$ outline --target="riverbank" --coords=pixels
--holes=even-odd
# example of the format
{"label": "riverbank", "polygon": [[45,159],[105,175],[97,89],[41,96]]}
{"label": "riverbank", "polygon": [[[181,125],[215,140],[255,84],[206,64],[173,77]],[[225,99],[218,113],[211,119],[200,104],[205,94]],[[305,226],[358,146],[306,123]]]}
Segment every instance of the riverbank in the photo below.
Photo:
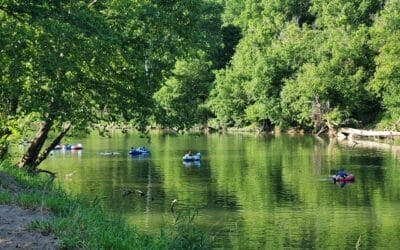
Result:
{"label": "riverbank", "polygon": [[102,210],[99,197],[90,202],[66,194],[61,188],[55,186],[52,179],[48,176],[41,174],[37,176],[31,176],[7,163],[2,162],[0,168],[0,249],[13,249],[17,248],[34,249],[168,249],[210,249],[210,240],[201,232],[194,228],[192,224],[188,225],[184,219],[169,228],[160,229],[160,235],[151,235],[141,232],[136,228],[130,227],[119,218],[108,215]]}
{"label": "riverbank", "polygon": [[36,223],[42,223],[48,221],[50,218],[49,210],[43,209],[35,205],[30,206],[25,202],[23,200],[28,193],[21,183],[19,183],[14,176],[4,169],[4,164],[0,168],[0,249],[13,249],[17,248],[30,249],[56,249],[60,247],[58,237],[48,231],[32,227]]}
{"label": "riverbank", "polygon": [[0,249],[14,249],[18,248],[27,249],[59,249],[59,238],[45,230],[33,230],[30,225],[36,221],[42,221],[48,219],[47,215],[41,211],[34,209],[24,209],[15,205],[0,205]]}

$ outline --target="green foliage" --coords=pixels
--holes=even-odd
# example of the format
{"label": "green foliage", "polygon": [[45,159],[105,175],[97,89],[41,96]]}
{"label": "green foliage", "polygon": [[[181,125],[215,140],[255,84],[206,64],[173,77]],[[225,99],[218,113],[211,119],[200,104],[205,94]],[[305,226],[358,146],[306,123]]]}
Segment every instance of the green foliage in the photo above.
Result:
{"label": "green foliage", "polygon": [[[301,63],[301,53],[295,51],[301,49],[302,45],[295,40],[298,45],[293,45],[293,51],[286,47],[290,41],[282,30],[286,28],[286,23],[293,19],[299,24],[308,19],[306,14],[307,4],[290,1],[285,2],[267,1],[260,3],[253,1],[246,1],[242,4],[245,9],[237,19],[230,19],[230,22],[241,27],[243,36],[238,45],[235,53],[228,68],[220,71],[217,75],[215,85],[210,97],[210,105],[217,118],[223,124],[242,126],[253,123],[259,124],[266,120],[270,120],[276,124],[280,123],[281,117],[279,94],[283,85],[284,78],[288,77],[298,65],[290,63]],[[230,11],[239,9],[240,2],[227,3],[227,14],[231,15]],[[294,26],[288,25],[288,36],[296,34]],[[261,113],[255,115],[256,109]]]}
{"label": "green foliage", "polygon": [[300,114],[299,124],[303,124],[305,119],[310,119],[311,109],[310,103],[316,95],[324,102],[329,102],[330,109],[337,108],[355,118],[361,119],[364,114],[375,112],[374,97],[364,88],[369,77],[369,73],[366,69],[369,63],[368,58],[364,56],[366,51],[367,31],[362,28],[354,32],[346,32],[340,29],[329,30],[317,34],[322,42],[321,47],[316,48],[317,55],[314,59],[319,63],[308,63],[303,65],[299,70],[294,80],[289,80],[282,93],[282,101],[284,106],[288,109],[287,114],[296,113]]}
{"label": "green foliage", "polygon": [[330,28],[339,27],[347,29],[351,29],[359,25],[364,24],[370,25],[373,21],[372,16],[379,11],[382,5],[382,0],[362,0],[358,1],[346,0],[315,0],[311,6],[310,11],[317,17],[315,22],[318,27],[325,28]]}
{"label": "green foliage", "polygon": [[243,120],[242,115],[246,106],[246,97],[243,92],[240,83],[240,82],[247,77],[239,74],[241,73],[236,71],[236,72],[231,69],[225,69],[227,70],[222,70],[217,73],[216,78],[215,85],[211,92],[210,97],[209,105],[211,110],[215,113],[218,122],[222,126],[230,126],[234,124],[243,125]]}
{"label": "green foliage", "polygon": [[385,109],[385,123],[389,125],[390,123],[395,124],[399,121],[400,113],[399,107],[400,103],[400,88],[399,84],[400,80],[400,60],[399,62],[400,46],[398,42],[400,38],[400,19],[398,13],[400,10],[400,2],[395,0],[393,1],[388,1],[383,10],[377,18],[371,31],[372,38],[371,43],[372,47],[376,50],[378,54],[375,58],[376,70],[373,78],[369,84],[369,89],[380,98]]}
{"label": "green foliage", "polygon": [[206,114],[207,110],[202,110],[202,106],[209,94],[211,84],[213,80],[213,76],[210,70],[211,66],[211,62],[205,61],[204,55],[200,55],[199,58],[193,58],[186,60],[178,60],[173,71],[173,76],[167,79],[165,83],[154,96],[155,100],[159,103],[161,111],[164,115],[156,117],[157,123],[167,127],[177,127],[178,130],[190,128],[197,124],[206,123],[207,119]]}
{"label": "green foliage", "polygon": [[62,236],[61,246],[65,248],[103,249],[136,249],[145,248],[154,243],[154,239],[149,236],[138,234],[137,230],[133,230],[129,228],[118,218],[106,218],[101,208],[95,205],[94,207],[88,208],[79,207],[71,214],[67,217],[56,220],[54,224],[50,225],[51,230],[57,234]]}
{"label": "green foliage", "polygon": [[324,114],[324,119],[331,124],[336,125],[338,125],[345,121],[345,120],[348,116],[348,115],[342,112],[340,112],[338,108],[336,108]]}
{"label": "green foliage", "polygon": [[[176,8],[185,8],[184,14],[194,13],[198,13],[198,16],[193,15],[190,20],[192,24],[192,29],[186,36],[193,40],[185,47],[185,53],[176,55],[177,60],[171,72],[164,75],[165,77],[163,84],[160,88],[154,95],[154,99],[158,106],[155,113],[159,114],[154,117],[155,122],[163,127],[176,128],[179,130],[188,129],[196,125],[201,125],[206,124],[210,112],[205,105],[205,101],[209,95],[211,85],[214,80],[213,69],[223,67],[227,62],[231,52],[229,47],[222,50],[221,22],[219,16],[222,10],[220,5],[211,1],[197,1],[196,5],[193,1],[185,1],[190,5],[184,4],[177,4]],[[221,50],[225,52],[222,58],[218,57],[222,54]],[[180,32],[187,31],[187,28],[183,28]],[[229,44],[227,41],[227,46],[235,46]]]}
{"label": "green foliage", "polygon": [[[353,1],[329,1],[321,0],[309,2],[283,1],[267,1],[259,2],[251,0],[247,1],[233,1],[225,3],[224,22],[241,27],[243,36],[239,43],[229,66],[218,73],[209,103],[217,119],[225,123],[229,122],[241,126],[251,123],[260,125],[263,120],[270,120],[275,126],[297,126],[308,128],[314,126],[311,120],[312,102],[317,96],[330,110],[335,110],[349,118],[361,121],[365,124],[373,123],[381,111],[380,97],[376,98],[369,90],[381,88],[379,84],[369,84],[376,87],[366,88],[375,70],[374,58],[376,54],[369,45],[371,39],[369,30],[374,20],[372,16],[380,11],[382,4],[379,0]],[[394,93],[392,98],[387,95],[387,103],[394,106],[398,104],[394,96],[399,96]],[[385,63],[399,61],[393,58]]]}
{"label": "green foliage", "polygon": [[[186,75],[186,84],[200,80],[207,90],[213,79],[209,62],[221,66],[215,57],[221,45],[221,23],[219,17],[222,10],[220,4],[208,1],[144,1],[140,2],[127,0],[119,1],[110,0],[88,4],[84,1],[61,2],[31,1],[20,3],[9,0],[0,1],[0,41],[2,56],[0,60],[0,96],[3,101],[0,105],[0,112],[6,116],[16,116],[23,117],[38,113],[37,122],[47,120],[52,133],[62,132],[65,124],[71,124],[75,129],[83,131],[100,123],[129,123],[144,133],[151,120],[162,120],[163,113],[159,113],[152,95],[160,89],[163,79],[173,79],[173,69],[178,57],[183,61],[190,61],[201,53],[206,53],[202,58],[204,64],[192,80]],[[37,147],[25,158],[34,159],[44,144],[38,143],[31,147]],[[189,126],[194,122],[183,123],[177,120],[177,126]],[[202,91],[199,95],[204,101],[209,91]],[[174,116],[166,123],[173,127]],[[41,134],[41,138],[46,137],[48,132]],[[201,118],[195,118],[196,123]]]}

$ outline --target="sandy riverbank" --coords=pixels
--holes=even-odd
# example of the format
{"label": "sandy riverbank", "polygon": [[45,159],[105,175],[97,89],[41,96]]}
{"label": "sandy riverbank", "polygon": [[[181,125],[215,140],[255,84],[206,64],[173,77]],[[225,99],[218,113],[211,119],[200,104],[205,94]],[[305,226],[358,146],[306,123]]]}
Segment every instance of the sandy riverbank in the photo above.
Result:
{"label": "sandy riverbank", "polygon": [[[41,221],[50,219],[49,213],[38,208],[25,209],[12,204],[2,204],[0,207],[0,249],[58,249],[58,239],[49,232],[31,229],[30,224],[34,221]],[[20,191],[20,189],[12,177],[5,173],[0,171],[0,192],[9,191],[15,194]]]}

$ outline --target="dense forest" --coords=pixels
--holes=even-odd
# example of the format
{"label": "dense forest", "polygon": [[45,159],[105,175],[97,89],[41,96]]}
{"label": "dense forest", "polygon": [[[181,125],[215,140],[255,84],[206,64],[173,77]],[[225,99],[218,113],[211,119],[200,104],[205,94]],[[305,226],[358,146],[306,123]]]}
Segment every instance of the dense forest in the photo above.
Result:
{"label": "dense forest", "polygon": [[32,1],[0,0],[0,158],[7,154],[7,144],[13,136],[22,135],[33,128],[38,131],[18,166],[34,170],[53,148],[72,129],[81,131],[109,124],[127,124],[143,132],[152,126],[185,130],[195,127],[228,128],[253,128],[268,132],[274,128],[296,128],[318,133],[342,126],[399,130],[400,112],[400,0],[261,0],[98,0],[84,1],[38,0]]}

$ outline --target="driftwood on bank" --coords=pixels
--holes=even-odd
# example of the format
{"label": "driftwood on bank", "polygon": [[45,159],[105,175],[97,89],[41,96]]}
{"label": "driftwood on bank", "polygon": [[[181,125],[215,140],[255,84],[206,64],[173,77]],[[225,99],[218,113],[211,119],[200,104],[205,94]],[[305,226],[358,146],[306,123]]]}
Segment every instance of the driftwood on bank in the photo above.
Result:
{"label": "driftwood on bank", "polygon": [[349,128],[342,128],[339,130],[339,134],[345,137],[352,137],[356,136],[363,137],[372,137],[389,138],[400,137],[400,132],[390,131],[378,131],[364,130]]}

